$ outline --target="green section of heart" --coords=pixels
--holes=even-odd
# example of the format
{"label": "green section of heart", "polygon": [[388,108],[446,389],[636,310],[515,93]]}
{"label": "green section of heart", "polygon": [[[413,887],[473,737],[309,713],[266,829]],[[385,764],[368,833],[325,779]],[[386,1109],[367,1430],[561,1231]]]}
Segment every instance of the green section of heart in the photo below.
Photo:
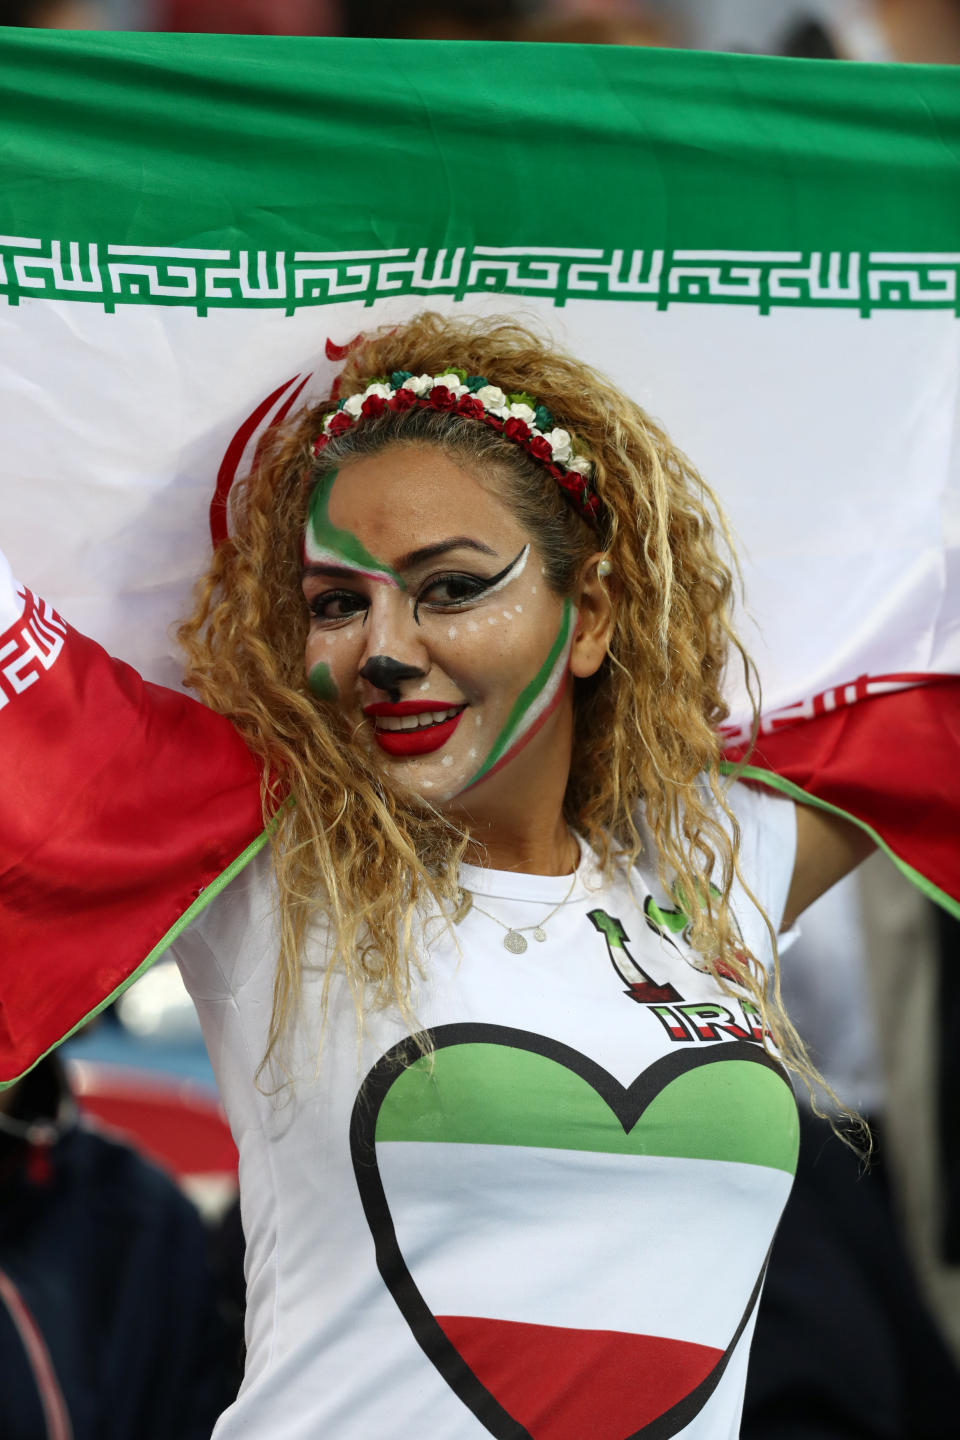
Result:
{"label": "green section of heart", "polygon": [[627,1134],[603,1098],[585,1080],[564,1065],[530,1051],[489,1043],[473,1043],[447,1047],[415,1063],[399,1075],[382,1103],[376,1129],[377,1142],[396,1141],[512,1145],[609,1153],[735,1161],[795,1172],[799,1135],[796,1106],[790,1087],[769,1066],[744,1060],[715,1061],[686,1071],[666,1085]]}

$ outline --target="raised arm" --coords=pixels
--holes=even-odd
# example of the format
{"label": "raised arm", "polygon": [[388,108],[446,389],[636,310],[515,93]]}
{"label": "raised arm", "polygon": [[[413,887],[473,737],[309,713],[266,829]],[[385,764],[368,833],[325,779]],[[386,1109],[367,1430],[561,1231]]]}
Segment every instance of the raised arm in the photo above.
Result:
{"label": "raised arm", "polygon": [[793,875],[783,916],[783,929],[788,928],[804,910],[857,865],[876,847],[873,837],[855,824],[833,813],[806,804],[797,804],[797,847]]}

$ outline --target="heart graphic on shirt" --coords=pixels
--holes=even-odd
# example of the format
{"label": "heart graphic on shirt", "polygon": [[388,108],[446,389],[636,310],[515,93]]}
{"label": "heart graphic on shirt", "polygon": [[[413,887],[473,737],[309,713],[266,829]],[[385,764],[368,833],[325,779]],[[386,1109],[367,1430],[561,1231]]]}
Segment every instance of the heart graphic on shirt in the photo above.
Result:
{"label": "heart graphic on shirt", "polygon": [[[769,1242],[795,1170],[798,1137],[796,1105],[783,1069],[757,1045],[737,1041],[668,1054],[625,1086],[589,1057],[548,1037],[496,1025],[460,1024],[435,1028],[423,1046],[410,1037],[383,1056],[361,1086],[351,1120],[351,1146],[357,1183],[383,1279],[425,1355],[492,1436],[514,1440],[666,1440],[688,1425],[713,1395],[757,1303]],[[759,1193],[760,1223],[751,1222]]]}

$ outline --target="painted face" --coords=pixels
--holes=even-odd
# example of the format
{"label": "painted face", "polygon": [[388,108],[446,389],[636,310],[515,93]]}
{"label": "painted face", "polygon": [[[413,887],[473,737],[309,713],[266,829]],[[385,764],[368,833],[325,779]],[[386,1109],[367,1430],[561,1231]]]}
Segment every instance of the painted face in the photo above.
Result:
{"label": "painted face", "polygon": [[352,460],[319,484],[312,496],[304,542],[304,593],[312,615],[305,654],[309,686],[318,699],[336,704],[355,720],[384,768],[404,785],[441,805],[488,783],[510,766],[512,786],[519,767],[544,763],[544,749],[563,706],[577,611],[547,586],[536,548],[520,525],[476,479],[430,446],[397,446],[375,456]]}

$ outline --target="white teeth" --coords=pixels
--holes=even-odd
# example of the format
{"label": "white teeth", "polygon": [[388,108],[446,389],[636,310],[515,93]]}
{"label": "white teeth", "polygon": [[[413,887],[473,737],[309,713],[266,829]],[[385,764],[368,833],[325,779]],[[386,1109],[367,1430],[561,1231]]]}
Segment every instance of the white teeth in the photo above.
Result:
{"label": "white teeth", "polygon": [[451,707],[444,710],[399,716],[378,716],[375,721],[377,728],[386,731],[412,730],[442,723],[458,713],[462,707]]}

